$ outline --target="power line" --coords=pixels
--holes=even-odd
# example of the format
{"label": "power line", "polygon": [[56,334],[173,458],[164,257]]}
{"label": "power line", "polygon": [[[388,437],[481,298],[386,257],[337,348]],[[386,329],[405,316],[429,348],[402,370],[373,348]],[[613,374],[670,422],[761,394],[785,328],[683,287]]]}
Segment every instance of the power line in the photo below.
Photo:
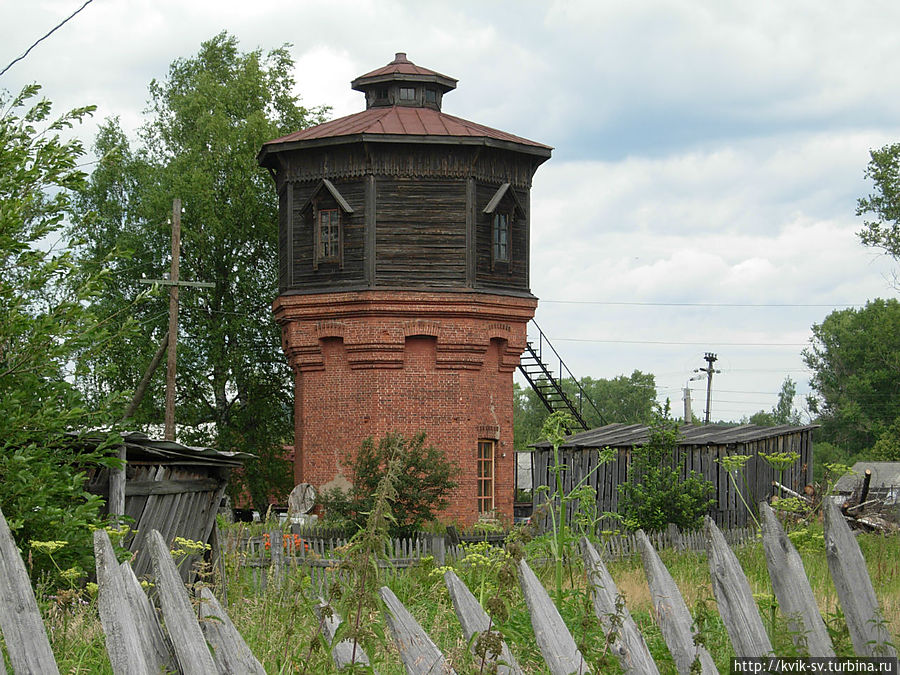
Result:
{"label": "power line", "polygon": [[650,306],[673,307],[705,307],[768,308],[837,308],[862,307],[866,303],[714,303],[692,302],[650,302],[628,301],[604,301],[582,300],[551,300],[541,299],[540,304],[570,304],[593,305],[626,306]]}
{"label": "power line", "polygon": [[596,343],[631,344],[667,345],[680,346],[709,346],[714,345],[723,346],[766,347],[770,346],[777,347],[793,347],[808,346],[808,342],[796,343],[772,343],[750,342],[727,342],[715,340],[697,341],[665,341],[643,340],[602,339],[572,338],[564,338],[554,337],[553,340],[558,341]]}
{"label": "power line", "polygon": [[54,32],[61,27],[84,9],[89,4],[94,0],[86,0],[83,5],[68,17],[58,24],[47,33],[36,41],[20,56],[8,64],[0,73],[0,77],[13,65],[17,62],[23,59],[42,41],[50,36]]}

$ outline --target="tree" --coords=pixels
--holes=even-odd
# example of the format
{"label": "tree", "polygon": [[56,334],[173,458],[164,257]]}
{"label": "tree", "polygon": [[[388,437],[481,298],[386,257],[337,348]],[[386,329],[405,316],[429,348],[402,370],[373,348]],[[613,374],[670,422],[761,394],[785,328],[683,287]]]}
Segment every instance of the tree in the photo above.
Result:
{"label": "tree", "polygon": [[809,401],[811,411],[818,414],[817,422],[822,424],[821,439],[843,447],[848,456],[872,447],[900,418],[900,304],[896,299],[886,300],[877,299],[867,303],[862,309],[851,308],[831,312],[822,323],[812,327],[811,345],[803,351],[804,361],[813,372],[811,385],[815,393]]}
{"label": "tree", "polygon": [[683,529],[694,530],[701,526],[703,516],[716,501],[710,497],[714,492],[714,485],[694,471],[685,472],[685,459],[678,447],[678,424],[670,418],[666,409],[651,425],[647,443],[633,451],[626,482],[619,486],[619,511],[626,527],[631,530],[643,529],[648,532],[661,531],[671,522]]}
{"label": "tree", "polygon": [[864,221],[864,227],[857,233],[864,245],[883,249],[889,255],[900,261],[900,144],[891,144],[870,152],[870,160],[864,176],[874,182],[875,191],[869,195],[858,200],[856,215],[861,216],[871,215],[874,219]]}
{"label": "tree", "polygon": [[346,453],[341,462],[351,473],[352,487],[348,490],[336,488],[321,495],[319,500],[331,520],[348,522],[362,528],[373,507],[376,491],[391,459],[399,457],[400,467],[396,487],[397,496],[392,506],[395,519],[394,534],[407,534],[436,519],[438,513],[448,506],[450,493],[458,486],[454,479],[459,473],[459,467],[433,446],[426,446],[424,431],[409,440],[398,434],[388,434],[376,443],[372,438],[365,439],[357,453]]}
{"label": "tree", "polygon": [[749,423],[761,426],[790,425],[800,425],[800,412],[793,409],[793,402],[796,395],[796,383],[788,375],[783,382],[776,404],[770,412],[760,411],[750,416]]}
{"label": "tree", "polygon": [[[215,444],[219,450],[243,450],[258,456],[236,475],[232,495],[250,490],[256,507],[264,509],[270,495],[283,499],[292,486],[292,471],[281,458],[281,448],[292,436],[292,377],[281,351],[280,335],[269,310],[277,288],[277,196],[267,173],[258,167],[255,156],[264,142],[324,120],[325,109],[308,110],[297,103],[292,75],[293,64],[286,46],[264,54],[259,50],[240,53],[236,38],[224,32],[201,45],[198,55],[174,61],[165,80],[150,82],[150,101],[138,148],[133,150],[115,118],[104,123],[94,146],[99,160],[80,203],[90,215],[79,220],[73,230],[86,241],[85,262],[94,263],[116,246],[130,250],[132,259],[110,269],[122,283],[103,301],[102,310],[111,315],[127,305],[140,290],[137,277],[161,278],[167,273],[171,230],[166,221],[175,196],[183,201],[181,279],[216,283],[212,290],[182,290],[180,297],[177,398],[178,440]],[[101,392],[135,387],[167,326],[165,293],[160,293],[156,304],[148,304],[136,315],[144,330],[132,340],[113,345],[94,362],[101,374],[85,384],[85,390]],[[161,422],[163,374],[159,372],[132,423],[145,428]]]}
{"label": "tree", "polygon": [[[609,379],[585,377],[578,381],[593,405],[582,401],[581,412],[590,428],[596,428],[606,423],[649,424],[652,420],[657,407],[654,375],[636,370],[629,376],[622,375]],[[516,383],[514,391],[514,427],[515,447],[517,451],[527,451],[528,447],[539,440],[542,426],[550,414],[531,387],[521,387]],[[562,388],[573,402],[578,402],[580,393],[572,380],[568,378],[561,380]]]}
{"label": "tree", "polygon": [[[99,426],[111,427],[122,408],[122,395],[112,388],[88,404],[72,380],[83,372],[84,364],[131,327],[126,313],[100,318],[94,310],[97,298],[109,291],[109,278],[101,267],[81,268],[60,233],[66,219],[73,214],[72,194],[86,179],[78,164],[84,153],[78,140],[63,141],[59,134],[91,114],[93,107],[79,108],[52,120],[50,101],[37,99],[40,87],[32,84],[15,97],[0,91],[0,505],[20,548],[31,556],[33,579],[47,576],[56,584],[70,583],[93,568],[92,535],[88,526],[100,524],[101,498],[84,491],[85,469],[115,464],[102,445],[94,451],[77,451],[77,436]],[[31,546],[32,541],[66,542],[57,550]],[[108,445],[118,440],[112,433]]]}

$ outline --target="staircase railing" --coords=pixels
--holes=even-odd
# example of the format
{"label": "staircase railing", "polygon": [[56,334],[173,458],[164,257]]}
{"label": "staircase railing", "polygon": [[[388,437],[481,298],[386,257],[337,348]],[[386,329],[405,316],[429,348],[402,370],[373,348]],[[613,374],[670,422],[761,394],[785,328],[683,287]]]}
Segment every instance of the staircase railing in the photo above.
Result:
{"label": "staircase railing", "polygon": [[[598,414],[601,424],[606,424],[602,414],[553,346],[533,318],[531,322],[537,331],[537,344],[531,341],[527,342],[525,351],[520,360],[519,369],[548,411],[566,410],[570,413],[581,428],[587,431],[590,427],[584,418],[585,402]],[[565,378],[571,380],[577,392],[577,405],[563,388],[562,382]],[[557,365],[558,378],[548,365],[548,359]]]}

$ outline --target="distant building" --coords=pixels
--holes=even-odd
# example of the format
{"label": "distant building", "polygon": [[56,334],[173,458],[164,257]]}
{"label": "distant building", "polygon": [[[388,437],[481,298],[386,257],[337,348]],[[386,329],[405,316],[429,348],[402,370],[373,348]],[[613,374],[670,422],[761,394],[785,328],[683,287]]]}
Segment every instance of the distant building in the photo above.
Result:
{"label": "distant building", "polygon": [[[679,449],[685,457],[685,471],[696,471],[714,484],[716,505],[708,513],[720,527],[743,527],[749,522],[747,511],[726,471],[717,460],[732,455],[748,455],[749,459],[740,475],[734,476],[748,504],[755,504],[770,497],[775,489],[771,481],[779,479],[778,472],[760,456],[769,453],[796,452],[799,458],[784,471],[780,483],[800,493],[812,480],[812,432],[818,425],[768,427],[752,425],[731,426],[708,425],[700,426],[684,425],[679,427]],[[569,492],[586,476],[590,475],[587,481],[597,492],[598,512],[618,512],[618,485],[625,482],[634,449],[647,443],[650,428],[645,425],[611,424],[569,436],[560,450],[560,462],[569,468],[563,472],[564,489]],[[552,447],[547,441],[535,445],[533,461],[533,486],[547,485],[555,490],[555,480],[550,471],[553,461]],[[598,451],[606,448],[615,450],[615,459],[591,473],[598,461]],[[545,501],[545,497],[535,491],[535,499]]]}
{"label": "distant building", "polygon": [[834,487],[833,493],[837,496],[849,497],[861,484],[866,471],[870,470],[872,474],[870,479],[868,495],[872,499],[881,499],[891,502],[897,502],[900,498],[900,462],[861,461],[853,464],[852,473],[840,477]]}
{"label": "distant building", "polygon": [[257,158],[273,175],[279,195],[279,295],[274,304],[275,317],[282,330],[283,348],[295,374],[295,480],[323,488],[348,485],[348,475],[339,458],[367,438],[395,432],[411,435],[421,431],[464,470],[446,517],[467,523],[494,509],[512,518],[515,468],[513,445],[513,374],[526,343],[526,325],[538,304],[529,287],[530,187],[536,168],[550,157],[550,147],[441,112],[443,96],[455,89],[457,80],[416,65],[399,52],[393,61],[352,81],[352,88],[365,94],[366,110],[265,143]]}

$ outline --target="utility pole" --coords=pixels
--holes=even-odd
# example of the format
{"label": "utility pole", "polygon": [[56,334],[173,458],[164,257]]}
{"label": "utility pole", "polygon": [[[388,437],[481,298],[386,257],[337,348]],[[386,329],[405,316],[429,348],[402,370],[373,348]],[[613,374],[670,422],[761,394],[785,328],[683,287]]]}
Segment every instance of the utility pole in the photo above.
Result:
{"label": "utility pole", "polygon": [[688,385],[686,384],[683,390],[684,421],[684,424],[692,424],[691,394],[691,391]]}
{"label": "utility pole", "polygon": [[181,235],[181,202],[180,198],[174,198],[173,203],[171,238],[171,254],[169,298],[168,337],[166,383],[165,412],[165,427],[164,438],[171,441],[175,441],[175,393],[177,338],[178,334],[178,293]]}
{"label": "utility pole", "polygon": [[711,400],[712,382],[713,374],[722,372],[713,368],[713,364],[717,359],[717,355],[713,353],[708,352],[704,354],[704,358],[707,362],[707,368],[703,368],[695,369],[695,372],[704,372],[707,376],[707,397],[705,417],[705,424],[710,424],[711,406]]}
{"label": "utility pole", "polygon": [[[179,278],[181,235],[181,200],[177,197],[173,201],[173,210],[171,222],[171,260],[169,280],[140,279],[141,283],[156,283],[169,286],[169,309],[167,337],[162,342],[166,344],[167,354],[165,423],[164,439],[175,441],[175,396],[179,295],[179,286],[185,286],[209,288],[216,284],[203,282],[182,282]],[[158,357],[163,348],[161,343]],[[155,364],[151,364],[151,368],[155,368]],[[155,358],[155,363],[160,362]]]}

